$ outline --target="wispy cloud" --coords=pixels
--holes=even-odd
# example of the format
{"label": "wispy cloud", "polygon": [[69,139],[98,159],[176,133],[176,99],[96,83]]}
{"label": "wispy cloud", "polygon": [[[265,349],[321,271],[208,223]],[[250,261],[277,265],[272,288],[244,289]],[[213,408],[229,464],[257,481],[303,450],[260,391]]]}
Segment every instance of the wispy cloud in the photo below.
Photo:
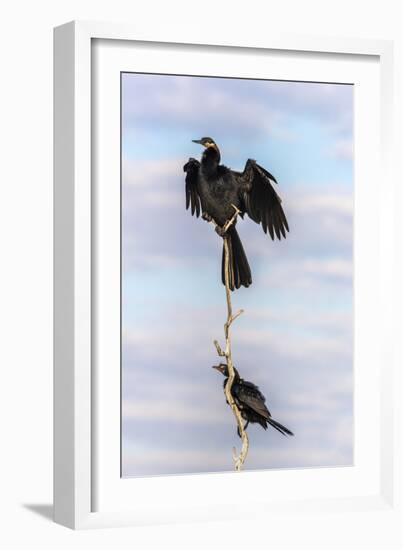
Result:
{"label": "wispy cloud", "polygon": [[352,106],[352,87],[333,84],[327,84],[268,81],[257,81],[225,79],[181,77],[147,75],[124,75],[123,119],[126,125],[144,125],[148,127],[153,124],[158,124],[163,120],[165,125],[174,125],[176,129],[202,127],[217,130],[219,136],[223,136],[239,130],[244,134],[274,132],[276,137],[281,137],[281,132],[286,138],[290,135],[286,128],[290,116],[310,116],[316,119],[327,121],[335,132],[339,133],[351,128]]}

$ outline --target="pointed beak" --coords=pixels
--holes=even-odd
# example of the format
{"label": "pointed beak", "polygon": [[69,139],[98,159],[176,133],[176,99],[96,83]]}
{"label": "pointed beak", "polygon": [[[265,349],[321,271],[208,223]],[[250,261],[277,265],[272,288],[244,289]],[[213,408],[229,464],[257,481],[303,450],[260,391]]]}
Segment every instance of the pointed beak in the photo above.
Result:
{"label": "pointed beak", "polygon": [[199,138],[199,140],[192,140],[192,142],[198,144],[202,144],[202,142]]}
{"label": "pointed beak", "polygon": [[222,375],[224,372],[224,367],[221,365],[216,365],[211,367],[216,370],[218,370]]}

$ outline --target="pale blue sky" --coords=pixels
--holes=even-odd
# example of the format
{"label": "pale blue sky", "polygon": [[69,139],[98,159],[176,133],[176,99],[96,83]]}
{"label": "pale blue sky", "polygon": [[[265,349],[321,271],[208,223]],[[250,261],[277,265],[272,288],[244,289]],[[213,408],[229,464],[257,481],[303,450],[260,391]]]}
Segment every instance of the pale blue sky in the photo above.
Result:
{"label": "pale blue sky", "polygon": [[222,392],[222,377],[210,367],[217,362],[213,339],[222,339],[225,304],[224,287],[220,283],[221,242],[210,224],[192,217],[185,209],[183,164],[189,156],[200,157],[201,149],[190,140],[210,134],[220,146],[223,162],[235,169],[242,169],[248,157],[254,158],[276,176],[291,230],[287,241],[273,242],[248,217],[237,225],[252,269],[253,286],[233,293],[234,308],[245,308],[245,314],[234,324],[233,347],[234,362],[244,377],[260,385],[274,418],[295,431],[295,438],[285,438],[273,430],[249,427],[251,443],[247,469],[347,465],[352,463],[353,397],[352,358],[352,218],[353,192],[352,127],[353,87],[345,85],[126,74],[122,76],[122,202],[123,274],[122,468],[124,476],[232,470],[231,448],[238,443],[234,422]]}

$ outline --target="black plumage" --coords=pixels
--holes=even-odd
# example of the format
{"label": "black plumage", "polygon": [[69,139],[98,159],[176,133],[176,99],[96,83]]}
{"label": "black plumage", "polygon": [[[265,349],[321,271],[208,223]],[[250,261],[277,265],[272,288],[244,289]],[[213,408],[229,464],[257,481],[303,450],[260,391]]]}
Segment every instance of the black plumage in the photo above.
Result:
{"label": "black plumage", "polygon": [[[265,403],[266,399],[257,386],[251,382],[242,379],[236,369],[234,368],[235,377],[231,389],[231,394],[240,412],[242,417],[246,422],[244,428],[246,429],[249,423],[259,423],[266,431],[268,424],[284,435],[294,436],[294,434],[287,428],[273,419]],[[213,367],[220,372],[226,377],[224,381],[224,389],[228,381],[228,368],[226,364],[221,364]]]}
{"label": "black plumage", "polygon": [[[220,163],[221,157],[219,149],[212,138],[206,137],[193,141],[205,147],[201,162],[191,157],[184,167],[186,174],[186,208],[191,210],[192,215],[201,216],[208,221],[214,220],[217,225],[216,232],[223,237],[223,228],[226,222],[231,219],[235,211],[233,206],[239,209],[241,218],[246,212],[252,220],[261,225],[265,233],[269,233],[272,240],[286,238],[286,232],[290,230],[281,204],[281,200],[272,184],[277,182],[273,175],[259,165],[254,160],[248,159],[243,172],[238,172],[230,169]],[[228,230],[230,255],[230,275],[229,280],[231,291],[242,286],[248,287],[252,282],[251,270],[245,252],[234,223]],[[225,285],[224,272],[224,251],[222,261],[222,280]]]}

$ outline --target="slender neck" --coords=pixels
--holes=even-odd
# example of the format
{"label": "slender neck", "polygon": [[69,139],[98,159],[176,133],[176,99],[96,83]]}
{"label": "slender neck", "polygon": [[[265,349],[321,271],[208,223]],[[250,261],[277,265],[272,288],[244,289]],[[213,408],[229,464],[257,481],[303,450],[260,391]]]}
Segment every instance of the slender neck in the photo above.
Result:
{"label": "slender neck", "polygon": [[220,162],[220,152],[217,146],[211,146],[207,147],[203,153],[201,162],[203,171],[205,174],[210,175],[215,173]]}

